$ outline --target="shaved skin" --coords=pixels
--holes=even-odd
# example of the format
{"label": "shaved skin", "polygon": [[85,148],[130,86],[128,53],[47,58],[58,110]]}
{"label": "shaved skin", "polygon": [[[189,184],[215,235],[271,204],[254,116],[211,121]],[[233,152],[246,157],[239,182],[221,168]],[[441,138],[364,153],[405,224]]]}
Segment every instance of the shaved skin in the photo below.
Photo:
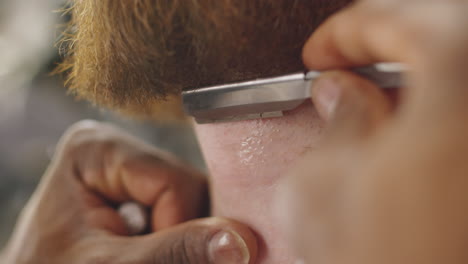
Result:
{"label": "shaved skin", "polygon": [[196,125],[197,134],[211,174],[213,209],[214,215],[232,218],[240,221],[248,225],[256,232],[260,242],[258,264],[295,264],[300,258],[294,254],[279,229],[279,224],[274,215],[274,196],[282,175],[306,152],[312,150],[316,145],[322,130],[322,123],[311,103],[307,102],[297,109],[288,113],[284,117],[271,119],[245,121],[230,123]]}

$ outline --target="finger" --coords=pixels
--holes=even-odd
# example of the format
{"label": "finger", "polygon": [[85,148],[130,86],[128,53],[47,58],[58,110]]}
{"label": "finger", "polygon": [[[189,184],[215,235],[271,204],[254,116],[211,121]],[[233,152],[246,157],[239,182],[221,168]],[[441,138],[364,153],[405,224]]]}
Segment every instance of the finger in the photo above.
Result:
{"label": "finger", "polygon": [[353,73],[344,71],[332,71],[324,74],[315,82],[312,88],[312,99],[317,110],[322,118],[328,122],[328,137],[334,140],[338,138],[347,140],[365,137],[375,130],[389,115],[391,108],[391,101],[384,93],[381,89],[371,82]]}
{"label": "finger", "polygon": [[120,173],[112,174],[116,177],[121,177],[122,184],[127,191],[130,198],[150,208],[151,222],[151,230],[155,231],[192,219],[202,216],[206,213],[209,201],[206,179],[200,175],[195,174],[196,172],[178,166],[162,164],[160,160],[154,161],[153,157],[148,157],[148,159],[138,159],[126,163],[125,167],[120,167]]}
{"label": "finger", "polygon": [[[74,177],[70,177],[74,183],[83,186],[80,196],[94,197],[91,199],[84,199],[85,207],[93,217],[88,218],[101,223],[116,221],[110,217],[117,214],[112,205],[105,202],[119,203],[127,201],[134,201],[146,206],[151,212],[152,217],[151,226],[154,231],[191,219],[201,216],[207,207],[208,197],[206,178],[196,171],[185,166],[174,158],[118,131],[108,125],[90,121],[77,123],[69,130],[61,141],[56,163],[72,163],[70,170]],[[102,225],[90,222],[91,226],[106,227]],[[57,178],[64,178],[62,173],[56,173]],[[105,211],[108,213],[95,213],[91,210]],[[98,221],[98,216],[109,216]],[[59,188],[54,191],[60,192]],[[100,203],[95,202],[102,199]]]}
{"label": "finger", "polygon": [[158,230],[169,227],[175,224],[199,217],[208,215],[209,207],[209,195],[207,186],[205,185],[198,187],[186,184],[181,184],[177,186],[171,186],[166,192],[162,194],[157,203],[153,206],[152,213],[152,226],[153,230]]}
{"label": "finger", "polygon": [[423,1],[397,1],[391,0],[365,1],[361,0],[333,16],[320,26],[307,42],[304,47],[303,54],[304,63],[311,68],[324,70],[332,68],[371,64],[378,62],[403,62],[411,64],[422,57],[426,57],[427,49],[434,48],[434,43],[428,43],[429,40],[440,42],[439,38],[447,31],[447,23],[440,23],[444,20],[455,19],[451,16],[456,15],[453,9],[460,6],[446,1],[431,0]]}
{"label": "finger", "polygon": [[[141,237],[124,238],[116,237],[110,237],[100,238],[110,241],[106,244],[112,245],[112,251],[100,250],[98,251],[105,255],[91,256],[93,258],[104,259],[111,263],[118,260],[118,263],[135,263],[148,264],[165,263],[169,264],[188,263],[200,263],[213,264],[224,263],[251,264],[255,262],[257,251],[257,242],[255,237],[251,230],[239,223],[229,220],[214,218],[208,219],[196,220],[156,233]],[[89,252],[96,252],[96,248],[101,249],[103,242],[98,239],[90,242],[89,247],[94,249]],[[94,263],[91,259],[89,263]]]}
{"label": "finger", "polygon": [[303,50],[303,60],[307,67],[320,70],[371,64],[376,62],[389,61],[399,61],[406,62],[409,57],[402,53],[407,51],[408,46],[407,39],[402,36],[408,32],[401,29],[404,23],[394,18],[399,14],[390,8],[399,10],[398,6],[402,3],[398,1],[360,1],[357,3],[347,8],[333,16],[322,25],[316,31],[307,42]]}
{"label": "finger", "polygon": [[379,1],[361,1],[349,8],[337,14],[323,24],[309,40],[305,46],[303,52],[304,63],[310,68],[322,70],[326,69],[366,65],[378,62],[402,62],[408,65],[411,70],[408,82],[412,86],[411,97],[426,105],[428,109],[450,109],[456,106],[465,106],[468,98],[468,90],[465,85],[468,78],[466,73],[468,53],[466,47],[468,40],[466,27],[467,21],[466,13],[468,6],[467,1],[439,1],[435,0],[421,1],[398,1],[383,0]]}

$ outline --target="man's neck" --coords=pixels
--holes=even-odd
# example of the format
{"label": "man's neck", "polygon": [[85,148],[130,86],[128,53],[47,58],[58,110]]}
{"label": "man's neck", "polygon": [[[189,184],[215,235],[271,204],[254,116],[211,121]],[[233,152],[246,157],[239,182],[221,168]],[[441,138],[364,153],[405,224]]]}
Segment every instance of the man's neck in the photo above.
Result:
{"label": "man's neck", "polygon": [[294,252],[289,248],[289,244],[279,228],[280,224],[274,214],[276,190],[281,183],[281,179],[294,164],[303,155],[317,145],[321,134],[322,123],[311,103],[306,104],[280,118],[205,125],[197,125],[196,129],[211,175],[212,198],[214,215],[230,218],[246,224],[257,233],[259,241],[258,264],[292,264],[297,262]]}

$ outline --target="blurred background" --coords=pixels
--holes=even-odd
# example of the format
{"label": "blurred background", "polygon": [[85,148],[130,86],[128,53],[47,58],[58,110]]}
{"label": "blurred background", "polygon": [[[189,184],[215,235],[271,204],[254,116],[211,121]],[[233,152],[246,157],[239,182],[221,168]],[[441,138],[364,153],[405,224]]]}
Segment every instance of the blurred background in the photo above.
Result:
{"label": "blurred background", "polygon": [[59,76],[53,76],[49,74],[60,60],[55,44],[59,37],[67,17],[56,11],[64,7],[66,0],[0,0],[0,250],[5,244],[14,226],[17,216],[34,190],[49,162],[55,146],[61,135],[71,124],[83,119],[92,119],[110,122],[158,147],[169,151],[198,168],[203,168],[203,163],[193,132],[189,126],[180,124],[157,124],[148,122],[129,120],[106,111],[94,108],[85,102],[77,102],[71,96],[67,96],[66,90],[63,86],[63,79]]}

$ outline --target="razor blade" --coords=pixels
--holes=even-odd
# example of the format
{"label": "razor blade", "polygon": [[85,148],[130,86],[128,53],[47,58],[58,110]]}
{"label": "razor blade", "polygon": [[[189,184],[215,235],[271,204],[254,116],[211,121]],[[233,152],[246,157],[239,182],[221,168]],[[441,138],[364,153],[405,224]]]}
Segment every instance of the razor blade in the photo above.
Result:
{"label": "razor blade", "polygon": [[[276,77],[209,87],[201,88],[185,91],[182,94],[182,98],[185,112],[189,115],[194,117],[197,123],[201,124],[223,122],[230,122],[253,119],[274,118],[283,116],[285,112],[295,109],[311,97],[311,89],[313,82],[323,73],[316,71],[293,74]],[[394,63],[384,63],[360,68],[353,69],[354,72],[375,83],[382,88],[397,88],[402,86],[403,82],[403,73],[405,68],[403,65]]]}

